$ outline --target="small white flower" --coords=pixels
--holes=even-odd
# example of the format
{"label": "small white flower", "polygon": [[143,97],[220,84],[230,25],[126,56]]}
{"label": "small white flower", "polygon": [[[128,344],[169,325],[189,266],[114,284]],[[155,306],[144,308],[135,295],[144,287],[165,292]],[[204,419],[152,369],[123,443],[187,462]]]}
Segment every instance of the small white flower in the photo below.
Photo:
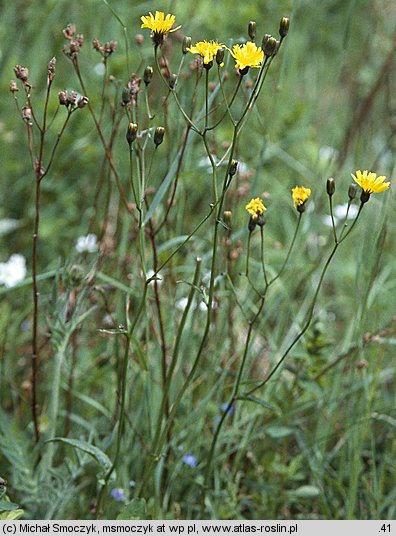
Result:
{"label": "small white flower", "polygon": [[[346,216],[348,205],[347,203],[340,205],[336,205],[333,212],[335,217],[338,219],[342,219]],[[353,219],[357,216],[358,210],[358,206],[356,205],[350,205],[349,211],[348,214],[348,219]]]}
{"label": "small white flower", "polygon": [[8,261],[4,263],[0,263],[0,284],[4,284],[8,288],[13,287],[24,280],[26,276],[26,260],[24,256],[20,254],[14,254],[10,256]]}
{"label": "small white flower", "polygon": [[[334,224],[337,225],[339,221],[344,219],[347,213],[348,204],[346,203],[341,205],[337,205],[333,208]],[[349,210],[347,219],[353,219],[357,216],[358,210],[357,206],[351,204]],[[330,215],[322,216],[322,220],[324,224],[330,227],[332,226],[332,220]]]}
{"label": "small white flower", "polygon": [[94,253],[98,251],[97,235],[90,233],[88,235],[84,236],[80,236],[77,240],[75,248],[79,253],[87,252],[88,253]]}
{"label": "small white flower", "polygon": [[97,75],[100,76],[104,75],[106,71],[106,68],[104,64],[103,63],[99,63],[95,65],[94,70]]}

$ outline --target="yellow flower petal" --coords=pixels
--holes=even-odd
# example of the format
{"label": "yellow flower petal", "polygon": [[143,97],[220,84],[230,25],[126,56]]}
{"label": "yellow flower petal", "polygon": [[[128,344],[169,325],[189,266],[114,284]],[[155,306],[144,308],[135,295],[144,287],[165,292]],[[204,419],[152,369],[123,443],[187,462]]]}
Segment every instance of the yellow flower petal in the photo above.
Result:
{"label": "yellow flower petal", "polygon": [[193,46],[187,49],[190,52],[194,54],[199,54],[203,59],[204,64],[208,64],[215,58],[217,51],[226,45],[221,44],[216,41],[200,41]]}
{"label": "yellow flower petal", "polygon": [[307,200],[311,194],[311,189],[303,187],[304,186],[296,186],[296,187],[292,189],[292,198],[295,206],[300,206],[304,204]]}
{"label": "yellow flower petal", "polygon": [[258,215],[256,216],[260,216],[267,210],[262,201],[260,198],[257,198],[253,199],[247,204],[245,208],[249,214],[253,216]]}
{"label": "yellow flower petal", "polygon": [[385,182],[386,178],[385,176],[379,176],[378,178],[375,172],[369,172],[365,169],[362,173],[359,169],[356,173],[356,176],[352,174],[351,175],[354,180],[362,189],[366,194],[378,193],[382,192],[388,189],[390,185],[390,182]]}
{"label": "yellow flower petal", "polygon": [[263,60],[264,54],[261,48],[256,46],[254,42],[248,42],[240,46],[237,44],[232,47],[231,53],[234,58],[236,63],[235,66],[237,69],[242,70],[248,67],[260,67]]}

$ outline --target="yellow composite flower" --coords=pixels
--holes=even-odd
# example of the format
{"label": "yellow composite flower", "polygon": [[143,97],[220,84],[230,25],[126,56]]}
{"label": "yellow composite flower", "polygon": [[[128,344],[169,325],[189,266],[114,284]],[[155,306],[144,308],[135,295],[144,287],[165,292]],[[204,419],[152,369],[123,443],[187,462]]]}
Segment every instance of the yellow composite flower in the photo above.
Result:
{"label": "yellow composite flower", "polygon": [[171,32],[178,30],[181,26],[171,29],[175,22],[175,15],[169,14],[165,16],[164,12],[156,11],[154,16],[150,11],[148,16],[141,16],[142,23],[141,28],[146,28],[150,29],[153,33],[153,39],[156,44],[160,44],[162,42],[163,36]]}
{"label": "yellow composite flower", "polygon": [[213,41],[199,41],[193,46],[187,49],[190,52],[194,54],[199,54],[203,59],[204,64],[208,64],[213,60],[216,55],[217,51],[225,46],[224,44]]}
{"label": "yellow composite flower", "polygon": [[378,178],[375,172],[369,172],[366,170],[362,173],[359,169],[356,173],[356,176],[352,174],[351,175],[356,183],[361,187],[364,192],[368,194],[375,193],[379,193],[384,191],[388,189],[390,185],[390,182],[384,182],[387,178],[384,176],[379,176]]}
{"label": "yellow composite flower", "polygon": [[237,44],[232,47],[231,53],[235,60],[235,67],[240,70],[242,70],[248,67],[260,67],[264,57],[264,53],[261,47],[257,47],[254,42],[248,42],[242,45]]}
{"label": "yellow composite flower", "polygon": [[267,210],[262,201],[260,198],[256,198],[254,199],[253,199],[247,204],[245,208],[246,208],[247,212],[253,216],[260,216]]}
{"label": "yellow composite flower", "polygon": [[303,187],[304,186],[296,186],[296,187],[292,189],[292,198],[295,206],[298,207],[303,205],[311,195],[311,189]]}

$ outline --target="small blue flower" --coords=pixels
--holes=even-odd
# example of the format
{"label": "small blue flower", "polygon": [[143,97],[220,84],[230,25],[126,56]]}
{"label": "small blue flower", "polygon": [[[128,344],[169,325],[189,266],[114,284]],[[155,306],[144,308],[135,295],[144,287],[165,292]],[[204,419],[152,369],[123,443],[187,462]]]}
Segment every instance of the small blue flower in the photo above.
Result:
{"label": "small blue flower", "polygon": [[182,461],[191,468],[195,468],[197,464],[197,459],[193,454],[189,453],[187,453],[182,457]]}
{"label": "small blue flower", "polygon": [[225,402],[226,403],[221,404],[221,408],[222,412],[227,412],[228,415],[231,416],[234,414],[235,410],[235,405],[231,405],[229,408],[229,403]]}
{"label": "small blue flower", "polygon": [[113,499],[117,501],[125,501],[126,497],[123,489],[121,488],[115,488],[113,489],[112,489],[110,494]]}

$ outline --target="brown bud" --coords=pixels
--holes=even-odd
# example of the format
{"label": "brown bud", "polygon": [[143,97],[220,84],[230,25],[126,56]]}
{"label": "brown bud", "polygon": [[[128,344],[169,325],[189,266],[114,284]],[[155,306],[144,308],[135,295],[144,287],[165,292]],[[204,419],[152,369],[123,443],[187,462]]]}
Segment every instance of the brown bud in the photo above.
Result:
{"label": "brown bud", "polygon": [[17,65],[14,67],[14,71],[17,78],[19,79],[23,82],[27,82],[28,80],[29,72],[27,68],[19,65]]}
{"label": "brown bud", "polygon": [[13,93],[19,91],[19,88],[17,86],[17,82],[15,80],[11,80],[9,86],[11,92]]}
{"label": "brown bud", "polygon": [[78,95],[76,91],[71,91],[71,92],[68,97],[68,103],[74,106],[75,105],[77,101],[77,97]]}
{"label": "brown bud", "polygon": [[136,42],[137,45],[139,46],[143,44],[144,42],[144,36],[141,34],[137,34],[135,38]]}
{"label": "brown bud", "polygon": [[77,104],[78,108],[83,108],[89,103],[89,99],[85,96],[82,96],[78,99]]}
{"label": "brown bud", "polygon": [[67,106],[69,103],[69,98],[68,94],[66,90],[63,90],[59,92],[58,93],[59,104],[62,105]]}
{"label": "brown bud", "polygon": [[281,37],[282,38],[283,38],[288,34],[289,28],[290,23],[289,18],[283,16],[280,22],[279,33]]}
{"label": "brown bud", "polygon": [[93,48],[99,52],[102,52],[102,48],[98,39],[94,38],[92,42]]}
{"label": "brown bud", "polygon": [[48,65],[47,70],[48,68],[48,73],[47,78],[48,76],[48,82],[52,82],[53,81],[55,77],[56,65],[56,58],[54,57],[49,61]]}
{"label": "brown bud", "polygon": [[76,28],[75,24],[71,23],[69,23],[63,30],[63,34],[66,39],[68,40],[72,40],[76,32]]}
{"label": "brown bud", "polygon": [[163,141],[165,131],[164,127],[157,127],[154,134],[154,142],[157,148]]}
{"label": "brown bud", "polygon": [[31,108],[27,105],[25,105],[22,109],[22,117],[25,121],[29,123],[30,122],[32,117],[32,113]]}

